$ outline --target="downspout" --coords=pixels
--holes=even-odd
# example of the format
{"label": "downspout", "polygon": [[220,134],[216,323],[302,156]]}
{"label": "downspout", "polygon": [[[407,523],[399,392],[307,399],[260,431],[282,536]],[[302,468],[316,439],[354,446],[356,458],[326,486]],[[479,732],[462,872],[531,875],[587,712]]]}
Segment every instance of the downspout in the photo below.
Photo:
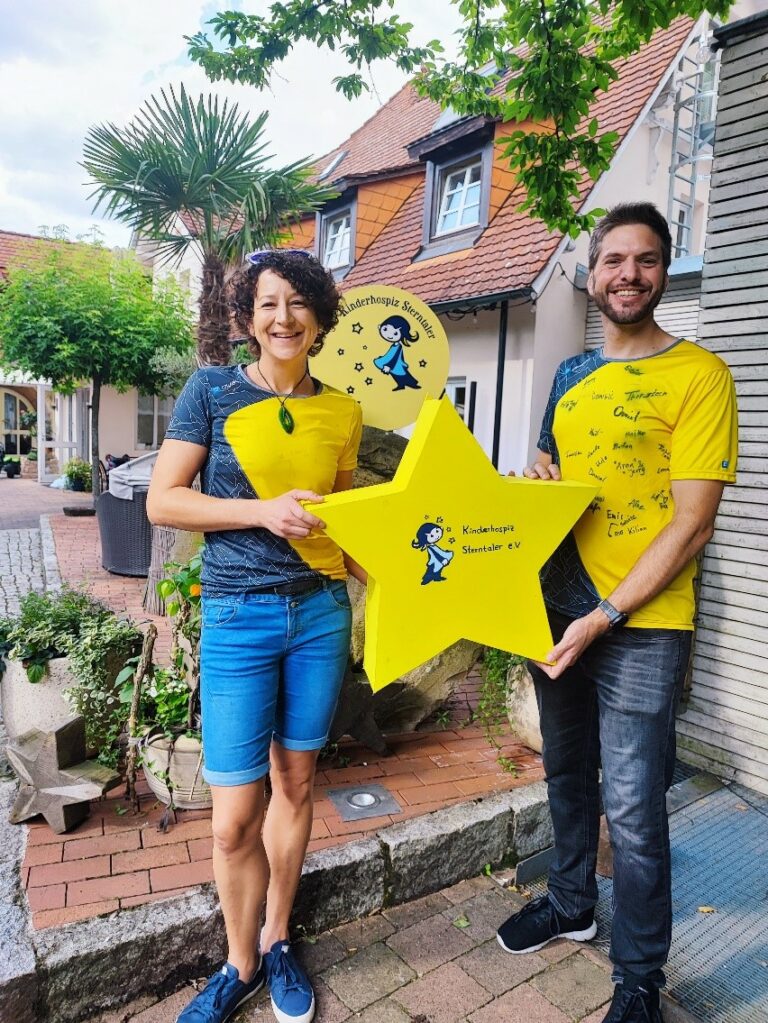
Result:
{"label": "downspout", "polygon": [[498,470],[502,408],[504,374],[506,355],[507,329],[508,319],[508,300],[503,300],[500,307],[499,336],[498,340],[497,371],[495,397],[495,408],[492,453],[492,463]]}

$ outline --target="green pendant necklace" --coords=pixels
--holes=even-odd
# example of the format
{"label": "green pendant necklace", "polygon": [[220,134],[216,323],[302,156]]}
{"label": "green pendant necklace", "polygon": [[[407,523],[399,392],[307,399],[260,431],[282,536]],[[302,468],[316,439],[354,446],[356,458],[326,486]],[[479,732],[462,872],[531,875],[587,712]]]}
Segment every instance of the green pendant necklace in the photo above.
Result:
{"label": "green pendant necklace", "polygon": [[257,361],[255,364],[256,370],[266,386],[267,390],[276,397],[280,405],[278,416],[278,420],[282,428],[287,434],[291,434],[294,430],[295,426],[294,418],[286,406],[288,398],[293,397],[296,391],[308,374],[308,369],[306,369],[302,377],[288,394],[282,395],[276,392],[269,384],[263,374]]}

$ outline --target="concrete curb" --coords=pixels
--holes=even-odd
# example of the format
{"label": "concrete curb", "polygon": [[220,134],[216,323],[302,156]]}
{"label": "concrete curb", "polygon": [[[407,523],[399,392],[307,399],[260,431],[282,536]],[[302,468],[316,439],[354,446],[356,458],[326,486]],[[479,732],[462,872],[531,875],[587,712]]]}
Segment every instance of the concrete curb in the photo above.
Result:
{"label": "concrete curb", "polygon": [[[73,1023],[146,994],[169,993],[191,977],[207,975],[225,955],[224,925],[213,885],[205,885],[179,896],[92,919],[42,931],[32,931],[18,871],[23,855],[23,831],[6,820],[16,786],[5,783],[0,786],[0,913],[3,919],[2,947],[11,951],[0,967],[0,1019],[21,1023]],[[544,783],[538,782],[520,789],[457,805],[393,825],[370,837],[310,854],[305,861],[293,921],[310,932],[321,931],[409,899],[419,897],[480,873],[486,863],[513,860],[530,853],[540,838],[543,848],[551,843],[551,824]]]}
{"label": "concrete curb", "polygon": [[56,551],[54,538],[50,523],[50,516],[45,514],[40,516],[40,528],[44,583],[46,591],[58,591],[62,589],[62,583]]}

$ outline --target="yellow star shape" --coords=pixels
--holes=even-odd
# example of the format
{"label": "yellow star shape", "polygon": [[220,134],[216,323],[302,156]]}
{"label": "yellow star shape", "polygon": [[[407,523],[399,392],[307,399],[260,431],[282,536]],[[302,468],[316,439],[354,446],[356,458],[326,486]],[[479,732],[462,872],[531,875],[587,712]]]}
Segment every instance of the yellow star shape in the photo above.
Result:
{"label": "yellow star shape", "polygon": [[539,581],[538,571],[587,507],[598,488],[575,482],[546,482],[500,476],[449,401],[448,397],[426,400],[393,481],[327,497],[318,512],[326,524],[326,532],[369,573],[364,666],[373,690],[378,690],[463,638],[542,661],[553,645]]}

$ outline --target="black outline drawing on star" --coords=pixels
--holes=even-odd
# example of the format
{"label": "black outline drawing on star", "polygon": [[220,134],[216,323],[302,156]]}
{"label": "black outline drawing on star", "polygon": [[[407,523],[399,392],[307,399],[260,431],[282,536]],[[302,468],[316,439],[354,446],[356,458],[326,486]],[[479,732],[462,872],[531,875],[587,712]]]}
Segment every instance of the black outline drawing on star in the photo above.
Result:
{"label": "black outline drawing on star", "polygon": [[346,390],[349,395],[351,395],[355,393],[355,388],[352,386],[348,386]]}
{"label": "black outline drawing on star", "polygon": [[363,370],[365,368],[364,367],[363,363],[358,362],[354,364],[354,369],[359,372]]}
{"label": "black outline drawing on star", "polygon": [[363,324],[357,322],[352,325],[352,332],[355,334],[361,334],[363,330]]}
{"label": "black outline drawing on star", "polygon": [[426,368],[428,364],[426,360],[422,359],[419,362],[420,369],[421,368]]}
{"label": "black outline drawing on star", "polygon": [[342,356],[345,354],[345,350],[340,348],[340,349],[337,350],[337,354],[340,356]]}
{"label": "black outline drawing on star", "polygon": [[366,377],[364,381],[366,385],[370,385],[369,386],[373,384],[373,379],[369,377]]}

